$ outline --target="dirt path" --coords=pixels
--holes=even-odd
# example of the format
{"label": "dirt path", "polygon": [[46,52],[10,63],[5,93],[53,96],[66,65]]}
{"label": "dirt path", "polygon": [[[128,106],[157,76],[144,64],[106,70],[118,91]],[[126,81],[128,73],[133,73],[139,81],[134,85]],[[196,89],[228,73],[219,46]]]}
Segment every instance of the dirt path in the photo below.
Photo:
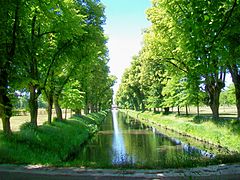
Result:
{"label": "dirt path", "polygon": [[58,168],[38,166],[28,166],[6,165],[0,165],[0,180],[19,180],[23,179],[26,180],[30,179],[39,180],[37,179],[51,180],[60,179],[58,180],[67,179],[87,179],[85,180],[98,179],[102,180],[109,179],[240,179],[240,164],[236,164],[232,165],[218,165],[200,168],[176,169],[154,170],[117,170],[101,169],[97,169],[71,168]]}

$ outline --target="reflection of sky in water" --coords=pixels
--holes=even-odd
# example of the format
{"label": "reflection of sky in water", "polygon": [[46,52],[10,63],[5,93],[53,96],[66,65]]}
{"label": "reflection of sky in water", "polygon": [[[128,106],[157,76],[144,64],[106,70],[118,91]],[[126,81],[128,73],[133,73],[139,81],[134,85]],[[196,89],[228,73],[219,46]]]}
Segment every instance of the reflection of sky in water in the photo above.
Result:
{"label": "reflection of sky in water", "polygon": [[[119,130],[117,115],[117,111],[115,110],[112,111],[113,119],[113,124],[114,128],[113,139],[112,148],[113,152],[112,161],[113,164],[121,164],[125,162],[129,162],[130,160],[130,159],[126,152],[124,140],[122,132],[120,131]],[[131,161],[132,162],[133,162],[132,158]]]}
{"label": "reflection of sky in water", "polygon": [[212,158],[214,155],[182,142],[176,137],[171,137],[166,135],[157,129],[145,125],[120,113],[116,110],[113,110],[111,116],[109,115],[102,125],[102,131],[82,150],[77,159],[83,164],[93,164],[101,167],[106,165],[108,167],[111,165],[118,167],[124,166],[141,167],[174,167],[179,164],[191,163],[192,162],[197,163],[203,156]]}
{"label": "reflection of sky in water", "polygon": [[190,144],[184,144],[182,145],[184,150],[188,153],[190,154],[197,153],[201,154],[203,156],[211,158],[213,158],[216,156],[212,153],[210,153],[206,151],[199,149],[193,146],[190,146]]}

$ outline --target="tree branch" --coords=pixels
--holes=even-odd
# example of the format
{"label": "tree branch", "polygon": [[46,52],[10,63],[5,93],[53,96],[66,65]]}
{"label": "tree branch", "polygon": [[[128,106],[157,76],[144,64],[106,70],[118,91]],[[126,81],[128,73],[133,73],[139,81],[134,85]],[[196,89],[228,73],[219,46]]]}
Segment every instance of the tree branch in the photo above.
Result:
{"label": "tree branch", "polygon": [[167,62],[173,65],[173,66],[186,73],[188,73],[188,71],[182,68],[176,64],[171,61],[172,60],[177,60],[174,58],[165,58],[163,59],[167,61],[165,62]]}
{"label": "tree branch", "polygon": [[71,44],[71,40],[68,40],[67,42],[63,44],[63,46],[58,49],[54,55],[47,71],[46,77],[44,82],[44,86],[45,88],[49,75],[54,63],[55,63],[55,61],[59,55],[63,52],[63,50],[67,49],[72,43]]}
{"label": "tree branch", "polygon": [[179,8],[184,14],[188,13],[190,13],[184,10],[183,9],[181,6],[178,2],[176,2],[178,7],[179,7]]}
{"label": "tree branch", "polygon": [[15,12],[15,16],[14,18],[15,20],[13,25],[12,40],[11,46],[9,54],[9,61],[12,61],[12,57],[13,58],[15,54],[16,44],[17,35],[17,31],[19,20],[19,1],[17,1],[16,6]]}
{"label": "tree branch", "polygon": [[220,34],[224,29],[226,27],[229,20],[232,15],[234,10],[237,5],[237,0],[234,0],[234,3],[230,11],[229,15],[226,19],[226,20],[220,28],[214,38],[211,43],[212,44],[209,51],[211,51],[212,47],[213,49],[214,43]]}
{"label": "tree branch", "polygon": [[75,67],[73,67],[70,71],[70,72],[66,77],[59,89],[56,91],[55,95],[57,95],[58,96],[62,91],[64,87],[65,86],[72,75],[74,71]]}

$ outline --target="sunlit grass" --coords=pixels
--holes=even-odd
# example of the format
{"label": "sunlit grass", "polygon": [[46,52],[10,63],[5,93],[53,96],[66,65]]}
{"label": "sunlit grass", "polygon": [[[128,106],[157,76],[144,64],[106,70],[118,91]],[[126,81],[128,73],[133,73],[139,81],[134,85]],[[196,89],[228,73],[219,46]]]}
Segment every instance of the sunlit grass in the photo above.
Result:
{"label": "sunlit grass", "polygon": [[64,162],[71,158],[79,147],[98,129],[98,125],[105,117],[106,113],[102,112],[102,113],[91,114],[87,116],[83,116],[79,117],[76,116],[64,121],[55,121],[51,124],[45,123],[37,128],[33,127],[29,122],[22,125],[20,131],[14,132],[11,137],[5,137],[1,131],[0,134],[0,163],[40,164],[49,165],[60,165]]}
{"label": "sunlit grass", "polygon": [[[22,115],[16,116],[11,117],[10,121],[11,125],[11,130],[14,131],[18,131],[20,130],[20,126],[25,123],[28,122],[30,122],[30,117],[29,113],[26,113],[26,115]],[[37,121],[38,125],[41,125],[48,120],[46,119],[48,118],[47,113],[45,109],[39,109],[38,113],[38,117]],[[0,130],[2,130],[2,121],[0,118]],[[68,113],[67,116],[67,118],[70,118],[70,113]],[[57,114],[53,113],[53,118],[57,116],[55,115]],[[65,115],[63,112],[63,116],[65,117]]]}

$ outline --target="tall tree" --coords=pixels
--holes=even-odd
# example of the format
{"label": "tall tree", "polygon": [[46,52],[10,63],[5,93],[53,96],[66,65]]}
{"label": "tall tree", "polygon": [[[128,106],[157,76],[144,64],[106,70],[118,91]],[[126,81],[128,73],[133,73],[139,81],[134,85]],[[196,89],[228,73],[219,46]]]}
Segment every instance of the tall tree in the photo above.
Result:
{"label": "tall tree", "polygon": [[202,78],[205,85],[205,89],[209,96],[209,104],[212,110],[213,118],[219,118],[219,95],[224,85],[225,80],[226,68],[223,63],[223,58],[226,51],[224,48],[224,44],[221,38],[218,38],[220,32],[226,21],[224,17],[228,12],[228,8],[232,6],[227,2],[223,8],[222,2],[213,3],[209,1],[173,1],[169,2],[165,0],[155,0],[153,3],[153,7],[148,11],[150,20],[153,22],[153,33],[160,37],[159,39],[161,50],[160,59],[163,60],[170,65],[177,67],[178,69],[186,72],[188,79],[199,79],[197,76]]}
{"label": "tall tree", "polygon": [[17,47],[18,35],[20,27],[20,12],[22,5],[20,0],[15,0],[17,1],[13,1],[5,2],[1,1],[0,6],[0,17],[2,18],[0,22],[0,26],[2,27],[0,31],[1,36],[0,43],[0,54],[1,58],[0,69],[0,116],[2,120],[4,133],[10,136],[11,132],[10,123],[10,118],[12,115],[12,105],[11,100],[9,94],[9,89],[13,75],[11,72],[14,70],[14,65],[17,64],[15,59],[16,55]]}
{"label": "tall tree", "polygon": [[237,116],[240,121],[240,65],[239,61],[240,53],[240,34],[239,32],[240,22],[239,18],[240,12],[239,2],[235,0],[231,10],[227,18],[228,18],[226,22],[226,26],[224,30],[224,35],[229,53],[229,57],[228,55],[226,64],[231,74],[232,78],[235,88],[236,103],[237,111]]}
{"label": "tall tree", "polygon": [[[3,120],[4,130],[7,135],[11,133],[9,120],[12,114],[12,106],[10,93],[19,90],[29,91],[29,105],[32,125],[37,126],[38,99],[43,91],[48,102],[49,122],[51,122],[52,106],[54,102],[56,109],[61,120],[61,108],[59,105],[59,99],[62,94],[64,88],[70,79],[77,79],[77,74],[83,65],[85,67],[90,67],[104,60],[104,63],[100,66],[107,69],[107,57],[106,38],[104,34],[102,26],[105,21],[104,8],[100,1],[96,0],[74,0],[60,1],[56,0],[50,1],[40,1],[38,0],[28,1],[15,0],[15,1],[1,2],[1,26],[6,28],[0,30],[1,34],[0,49],[1,54],[0,75],[0,116]],[[108,80],[108,71],[103,71],[96,73],[96,76],[103,77]],[[87,86],[89,86],[90,79],[86,79]],[[109,94],[111,86],[107,86],[109,89],[106,90]],[[83,77],[85,73],[80,73]]]}
{"label": "tall tree", "polygon": [[[221,91],[225,85],[225,80],[228,64],[230,72],[235,68],[235,83],[238,78],[237,74],[239,69],[235,62],[227,60],[229,54],[237,56],[236,52],[237,46],[230,43],[231,36],[225,36],[230,34],[238,37],[237,33],[228,33],[227,27],[236,27],[233,22],[237,22],[237,15],[236,11],[237,7],[237,0],[227,1],[222,1],[212,2],[208,0],[188,0],[190,1],[178,0],[171,1],[165,0],[152,0],[152,6],[147,12],[148,18],[152,23],[151,27],[145,31],[145,35],[143,51],[142,66],[140,74],[147,75],[152,80],[154,76],[160,74],[158,85],[154,83],[148,83],[148,85],[153,85],[146,88],[146,95],[147,102],[153,103],[157,102],[154,96],[158,93],[160,99],[164,102],[162,105],[171,104],[179,105],[191,103],[199,106],[200,95],[203,87],[208,96],[208,104],[212,111],[213,118],[219,118],[219,98]],[[139,88],[148,81],[143,78]],[[180,88],[178,89],[171,85],[174,82]],[[131,78],[126,76],[126,83]],[[235,53],[229,53],[230,48]],[[164,88],[164,97],[161,92]],[[150,69],[146,67],[153,65]],[[125,85],[120,87],[122,90]]]}

